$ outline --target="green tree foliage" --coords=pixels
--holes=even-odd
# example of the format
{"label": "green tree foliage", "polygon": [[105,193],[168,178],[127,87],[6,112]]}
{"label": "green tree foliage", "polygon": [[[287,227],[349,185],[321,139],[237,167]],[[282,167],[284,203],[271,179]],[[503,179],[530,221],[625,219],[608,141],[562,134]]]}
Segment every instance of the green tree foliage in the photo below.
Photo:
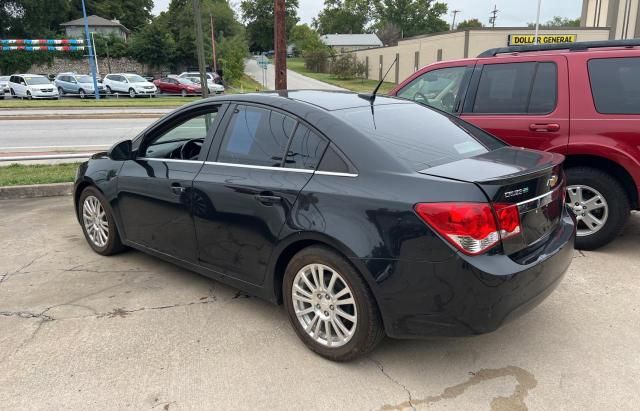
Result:
{"label": "green tree foliage", "polygon": [[[134,31],[140,30],[152,21],[152,12],[154,4],[154,0],[85,0],[88,15],[94,14],[107,19],[117,19],[127,28]],[[82,7],[81,0],[65,0],[71,3],[71,11],[74,16],[73,19],[82,17]],[[44,1],[49,2],[49,0]]]}
{"label": "green tree foliage", "polygon": [[364,77],[366,73],[366,65],[358,60],[354,53],[346,53],[338,56],[334,61],[332,67],[332,74],[339,79],[350,79],[358,77]]}
{"label": "green tree foliage", "polygon": [[[548,28],[569,27],[580,27],[580,18],[572,19],[567,18],[558,16],[554,16],[554,17],[546,22],[540,24],[540,28]],[[528,27],[535,27],[535,23],[527,23]]]}
{"label": "green tree foliage", "polygon": [[129,55],[139,61],[154,67],[160,67],[172,63],[176,49],[175,42],[171,35],[161,22],[157,22],[146,27],[132,38],[129,45]]}
{"label": "green tree foliage", "polygon": [[[274,0],[242,0],[240,6],[242,17],[246,27],[250,51],[268,51],[274,48]],[[286,22],[287,36],[289,36],[293,28],[299,20],[297,16],[298,0],[286,0]]]}
{"label": "green tree foliage", "polygon": [[320,38],[317,32],[312,29],[306,24],[298,24],[292,29],[288,39],[289,43],[294,44],[297,52],[301,52],[308,48],[313,47],[321,43]]}
{"label": "green tree foliage", "polygon": [[447,13],[447,4],[433,0],[374,0],[375,17],[376,23],[375,25],[378,30],[382,29],[385,25],[391,24],[400,29],[402,38],[418,35],[445,31],[449,30],[449,24],[441,18]]}
{"label": "green tree foliage", "polygon": [[71,19],[71,17],[75,18],[69,0],[0,0],[0,37],[5,38],[36,38],[51,37],[60,32],[60,24]]}
{"label": "green tree foliage", "polygon": [[218,64],[222,67],[224,78],[226,82],[233,82],[240,79],[244,72],[244,60],[248,53],[248,49],[246,39],[241,35],[237,35],[232,37],[225,37],[219,42],[217,51],[218,59]]}
{"label": "green tree foliage", "polygon": [[313,26],[320,34],[347,33],[357,34],[366,32],[364,31],[371,17],[371,0],[325,0],[323,9],[313,21]]}
{"label": "green tree foliage", "polygon": [[477,28],[481,28],[485,26],[483,24],[479,19],[476,18],[472,19],[465,20],[459,23],[455,28],[460,30],[464,29]]}
{"label": "green tree foliage", "polygon": [[119,37],[112,34],[108,36],[94,35],[95,51],[98,57],[109,57],[114,58],[129,57],[129,44],[125,42]]}

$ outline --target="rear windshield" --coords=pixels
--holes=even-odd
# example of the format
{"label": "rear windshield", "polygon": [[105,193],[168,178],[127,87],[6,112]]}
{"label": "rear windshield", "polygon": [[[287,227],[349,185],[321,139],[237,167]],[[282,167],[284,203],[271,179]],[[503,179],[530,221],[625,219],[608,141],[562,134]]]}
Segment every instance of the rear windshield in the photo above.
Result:
{"label": "rear windshield", "polygon": [[455,117],[445,115],[419,104],[392,104],[375,106],[372,114],[371,107],[344,110],[343,114],[346,121],[351,125],[367,134],[386,150],[395,155],[415,171],[419,171],[432,167],[485,153],[506,146],[502,141]]}

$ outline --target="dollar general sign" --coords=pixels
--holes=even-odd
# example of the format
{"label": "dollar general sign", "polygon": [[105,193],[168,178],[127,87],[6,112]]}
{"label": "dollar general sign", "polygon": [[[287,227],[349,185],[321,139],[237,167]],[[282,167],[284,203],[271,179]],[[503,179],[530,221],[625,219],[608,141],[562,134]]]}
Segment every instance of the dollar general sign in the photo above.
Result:
{"label": "dollar general sign", "polygon": [[[538,44],[547,44],[570,43],[576,42],[577,34],[550,34],[548,35],[538,35]],[[535,44],[535,35],[528,35],[510,34],[508,37],[508,46],[527,45],[531,45]]]}

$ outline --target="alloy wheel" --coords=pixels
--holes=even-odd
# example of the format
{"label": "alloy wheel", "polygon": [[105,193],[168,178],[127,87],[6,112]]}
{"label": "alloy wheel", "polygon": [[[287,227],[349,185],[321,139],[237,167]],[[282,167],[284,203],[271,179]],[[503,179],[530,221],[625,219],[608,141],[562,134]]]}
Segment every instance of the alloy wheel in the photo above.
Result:
{"label": "alloy wheel", "polygon": [[295,313],[303,329],[315,342],[328,347],[339,347],[348,343],[352,338],[356,330],[358,317],[354,294],[342,276],[335,270],[323,264],[309,264],[300,269],[294,279],[291,293]]}
{"label": "alloy wheel", "polygon": [[129,92],[129,94],[130,98],[134,98],[136,97],[136,93],[134,89],[130,89]]}
{"label": "alloy wheel", "polygon": [[581,185],[572,185],[567,187],[567,194],[566,203],[570,206],[576,217],[578,223],[577,228],[577,236],[586,236],[594,234],[604,227],[607,221],[609,213],[609,207],[605,198],[601,193],[592,187]]}
{"label": "alloy wheel", "polygon": [[82,211],[84,227],[91,241],[98,247],[105,247],[109,239],[109,226],[106,213],[99,200],[94,196],[89,196],[85,198]]}

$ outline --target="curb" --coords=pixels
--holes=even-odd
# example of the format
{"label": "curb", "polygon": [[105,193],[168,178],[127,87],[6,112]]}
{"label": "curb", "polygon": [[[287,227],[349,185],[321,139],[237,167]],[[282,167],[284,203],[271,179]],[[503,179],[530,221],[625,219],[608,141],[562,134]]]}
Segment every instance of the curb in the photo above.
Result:
{"label": "curb", "polygon": [[0,200],[24,199],[29,198],[51,197],[58,196],[67,196],[73,194],[73,183],[58,183],[54,184],[28,185],[8,186],[0,187]]}

